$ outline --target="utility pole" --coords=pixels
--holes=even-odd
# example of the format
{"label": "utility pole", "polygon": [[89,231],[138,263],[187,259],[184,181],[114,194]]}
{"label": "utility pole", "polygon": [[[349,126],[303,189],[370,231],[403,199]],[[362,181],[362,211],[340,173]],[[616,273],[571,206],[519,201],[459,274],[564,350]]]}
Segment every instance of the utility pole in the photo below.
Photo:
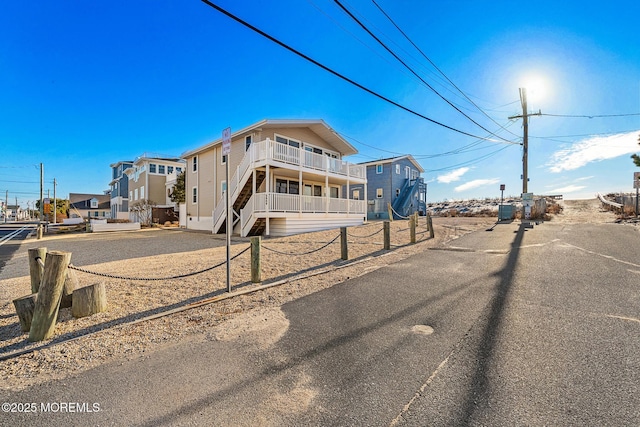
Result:
{"label": "utility pole", "polygon": [[54,194],[53,213],[53,221],[54,225],[57,223],[56,220],[57,202],[56,197],[56,181],[55,177],[53,181],[54,189]]}
{"label": "utility pole", "polygon": [[7,222],[8,204],[8,190],[6,190],[5,203],[4,219],[5,225]]}
{"label": "utility pole", "polygon": [[39,216],[39,221],[41,224],[42,220],[44,211],[43,189],[44,185],[44,168],[43,163],[40,163],[40,195]]}
{"label": "utility pole", "polygon": [[528,116],[540,116],[541,112],[540,110],[536,113],[529,114],[527,111],[527,105],[526,88],[520,88],[519,90],[522,107],[523,114],[509,117],[510,121],[511,119],[522,118],[523,120],[523,172],[522,176],[523,182],[523,188],[522,193],[528,193]]}

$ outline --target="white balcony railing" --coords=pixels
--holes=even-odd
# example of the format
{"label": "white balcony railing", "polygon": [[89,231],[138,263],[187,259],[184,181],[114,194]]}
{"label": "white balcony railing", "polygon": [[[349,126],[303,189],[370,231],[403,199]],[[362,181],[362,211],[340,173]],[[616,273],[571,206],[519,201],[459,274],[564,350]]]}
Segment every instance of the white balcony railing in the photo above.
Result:
{"label": "white balcony railing", "polygon": [[366,216],[367,205],[365,200],[361,200],[345,199],[277,193],[255,193],[249,200],[240,213],[242,230],[243,236],[249,230],[245,229],[253,222],[254,214],[262,214],[263,217],[268,213],[296,213],[329,214],[345,214],[359,216]]}

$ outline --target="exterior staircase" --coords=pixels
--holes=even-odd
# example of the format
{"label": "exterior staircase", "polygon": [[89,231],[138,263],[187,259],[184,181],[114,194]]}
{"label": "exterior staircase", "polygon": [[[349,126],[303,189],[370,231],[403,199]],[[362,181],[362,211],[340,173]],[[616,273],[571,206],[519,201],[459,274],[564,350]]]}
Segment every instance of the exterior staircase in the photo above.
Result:
{"label": "exterior staircase", "polygon": [[[253,175],[252,170],[248,170],[247,172],[249,176],[244,185],[234,200],[231,201],[233,211],[232,215],[235,217],[233,220],[233,224],[237,223],[238,212],[245,207],[253,192]],[[256,189],[263,183],[266,176],[266,172],[261,170],[256,170]],[[219,234],[226,232],[226,218],[223,218],[218,228],[213,231]]]}

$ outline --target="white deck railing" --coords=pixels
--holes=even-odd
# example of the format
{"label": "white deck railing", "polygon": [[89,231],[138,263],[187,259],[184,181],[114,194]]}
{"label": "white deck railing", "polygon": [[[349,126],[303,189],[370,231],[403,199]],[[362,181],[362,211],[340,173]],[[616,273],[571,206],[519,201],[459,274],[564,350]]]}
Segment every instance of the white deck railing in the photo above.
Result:
{"label": "white deck railing", "polygon": [[[301,148],[294,147],[268,139],[251,144],[227,186],[231,196],[232,204],[248,177],[248,173],[256,163],[267,162],[271,160],[291,165],[297,168],[301,167],[357,179],[366,179],[366,166],[354,164],[324,155],[307,151]],[[213,219],[214,229],[218,227],[218,223],[222,221],[225,210],[224,194],[220,198],[213,212]],[[352,211],[351,207],[346,207],[343,212]],[[347,200],[345,199],[332,199],[336,200]]]}
{"label": "white deck railing", "polygon": [[277,193],[255,193],[249,200],[240,213],[241,221],[241,232],[244,237],[249,230],[246,228],[250,227],[255,219],[254,214],[263,214],[259,216],[266,216],[267,213],[300,213],[323,214],[345,214],[362,216],[366,216],[367,205],[365,200],[361,200],[345,199]]}

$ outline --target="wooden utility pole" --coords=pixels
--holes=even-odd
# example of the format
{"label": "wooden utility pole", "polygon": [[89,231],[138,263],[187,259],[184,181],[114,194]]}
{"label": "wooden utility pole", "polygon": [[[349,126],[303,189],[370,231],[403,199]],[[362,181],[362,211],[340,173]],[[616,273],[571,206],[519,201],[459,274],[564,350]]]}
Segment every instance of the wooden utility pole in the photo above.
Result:
{"label": "wooden utility pole", "polygon": [[541,112],[529,114],[527,111],[527,105],[526,88],[519,88],[523,114],[509,117],[510,121],[511,119],[522,118],[523,120],[523,172],[522,176],[523,182],[523,188],[522,193],[528,193],[528,116],[540,116]]}
{"label": "wooden utility pole", "polygon": [[43,197],[44,177],[44,168],[43,163],[40,163],[40,196],[39,217],[39,223],[41,224],[42,222],[44,210],[44,206],[43,205],[44,201]]}

